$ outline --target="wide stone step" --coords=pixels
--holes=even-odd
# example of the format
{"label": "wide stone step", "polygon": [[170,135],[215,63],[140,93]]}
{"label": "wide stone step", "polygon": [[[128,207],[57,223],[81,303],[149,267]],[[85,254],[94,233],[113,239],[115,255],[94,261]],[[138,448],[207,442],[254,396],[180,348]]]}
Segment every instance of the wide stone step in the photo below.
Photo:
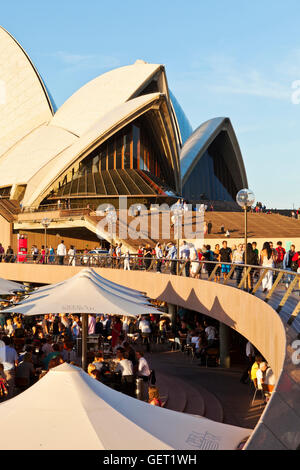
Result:
{"label": "wide stone step", "polygon": [[156,385],[158,388],[163,402],[164,400],[164,396],[167,397],[166,401],[164,406],[168,409],[174,410],[175,411],[184,412],[187,405],[187,394],[185,388],[175,379],[169,377],[156,371],[156,378],[157,380]]}
{"label": "wide stone step", "polygon": [[180,379],[157,372],[156,373],[157,383],[160,393],[161,398],[166,408],[176,411],[183,412],[194,415],[203,416],[218,422],[223,422],[224,416],[223,408],[220,402],[215,395],[210,392],[203,387],[197,386],[197,389]]}
{"label": "wide stone step", "polygon": [[[221,403],[215,395],[203,387],[197,386],[198,397],[200,394],[205,405],[205,412],[203,416],[211,420],[219,422],[223,422],[224,418],[224,412],[223,407]],[[192,405],[185,410],[185,411],[192,414],[199,414],[194,412],[194,405],[193,397],[190,398],[192,399],[188,399],[188,403]]]}

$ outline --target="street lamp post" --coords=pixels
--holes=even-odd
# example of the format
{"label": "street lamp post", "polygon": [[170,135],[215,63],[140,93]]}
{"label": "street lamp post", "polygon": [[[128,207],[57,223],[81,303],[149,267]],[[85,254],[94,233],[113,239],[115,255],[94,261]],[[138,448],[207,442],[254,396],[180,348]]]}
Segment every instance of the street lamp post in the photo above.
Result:
{"label": "street lamp post", "polygon": [[[255,197],[254,193],[250,190],[245,188],[246,189],[242,189],[237,193],[236,200],[238,204],[244,211],[244,227],[245,249],[245,266],[247,263],[247,214],[248,208],[249,208],[253,205],[255,201]],[[245,279],[245,287],[247,290],[247,279]]]}
{"label": "street lamp post", "polygon": [[43,218],[41,222],[44,228],[45,242],[45,257],[47,263],[47,233],[47,229],[49,226],[51,222],[51,220],[47,218]]}
{"label": "street lamp post", "polygon": [[178,276],[179,274],[180,268],[180,264],[179,260],[180,256],[180,235],[182,224],[183,211],[181,205],[177,204],[174,204],[172,208],[173,214],[172,218],[174,223],[174,229],[176,228],[176,232],[174,231],[174,237],[177,238],[177,255],[176,272]]}

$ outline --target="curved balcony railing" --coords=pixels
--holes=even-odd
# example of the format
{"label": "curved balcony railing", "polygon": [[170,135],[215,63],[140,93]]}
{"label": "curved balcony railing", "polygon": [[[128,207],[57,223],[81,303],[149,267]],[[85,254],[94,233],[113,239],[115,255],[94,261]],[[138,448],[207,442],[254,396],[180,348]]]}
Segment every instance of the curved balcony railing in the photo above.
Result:
{"label": "curved balcony railing", "polygon": [[[289,326],[295,320],[300,310],[300,272],[257,265],[246,265],[213,261],[181,259],[171,260],[165,257],[161,258],[145,257],[135,254],[130,254],[129,258],[123,255],[119,257],[103,254],[88,254],[67,255],[63,259],[56,255],[44,257],[40,255],[35,256],[27,255],[21,263],[53,265],[63,265],[136,270],[154,272],[197,278],[229,285],[246,291],[261,298],[266,302],[272,301],[273,308],[279,313],[287,303],[289,303],[291,316],[288,322]],[[16,255],[9,258],[4,258],[6,262],[17,262]]]}
{"label": "curved balcony railing", "polygon": [[[25,256],[23,264],[17,263],[12,254],[10,261],[15,261],[15,265],[2,262],[0,268],[2,275],[10,279],[21,281],[48,283],[67,278],[69,269],[71,275],[82,267],[107,268],[107,278],[130,287],[142,290],[147,283],[147,296],[165,301],[171,306],[175,304],[207,315],[236,330],[254,344],[270,364],[276,376],[276,385],[271,398],[245,447],[247,450],[258,449],[300,449],[300,416],[299,412],[300,372],[300,273],[270,267],[247,265],[201,260],[170,260],[165,257],[161,259],[130,254],[129,261],[130,274],[125,271],[128,266],[128,259],[125,255],[119,258],[105,254],[87,253],[77,253],[76,256],[66,256],[62,259],[56,255],[44,257]],[[267,277],[272,278],[266,286]],[[264,288],[268,286],[269,290],[264,292]],[[62,262],[64,267],[57,268]],[[32,264],[37,264],[36,270]],[[100,268],[99,273],[104,275]]]}

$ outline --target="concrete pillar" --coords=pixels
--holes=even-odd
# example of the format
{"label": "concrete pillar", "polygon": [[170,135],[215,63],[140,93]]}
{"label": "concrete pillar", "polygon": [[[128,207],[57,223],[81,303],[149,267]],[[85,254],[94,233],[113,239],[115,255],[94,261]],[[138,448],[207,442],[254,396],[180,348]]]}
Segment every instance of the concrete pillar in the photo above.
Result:
{"label": "concrete pillar", "polygon": [[176,306],[172,304],[168,303],[168,315],[171,321],[172,325],[172,329],[174,328],[176,315]]}
{"label": "concrete pillar", "polygon": [[82,369],[85,371],[87,371],[87,345],[88,325],[88,314],[83,314],[81,315],[82,327]]}
{"label": "concrete pillar", "polygon": [[230,331],[230,327],[229,327],[223,323],[220,322],[219,332],[220,348],[220,366],[224,368],[230,368],[230,336],[231,338]]}

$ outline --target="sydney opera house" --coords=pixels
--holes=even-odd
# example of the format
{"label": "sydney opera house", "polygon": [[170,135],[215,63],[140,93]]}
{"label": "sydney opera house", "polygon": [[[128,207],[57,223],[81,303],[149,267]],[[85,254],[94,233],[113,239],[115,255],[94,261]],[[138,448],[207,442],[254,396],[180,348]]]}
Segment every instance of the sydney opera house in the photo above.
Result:
{"label": "sydney opera house", "polygon": [[[36,213],[54,208],[83,209],[94,209],[103,203],[111,203],[117,207],[119,196],[127,196],[129,204],[140,202],[148,207],[153,203],[171,203],[181,196],[191,204],[206,200],[229,204],[234,202],[236,193],[242,188],[247,186],[247,178],[240,149],[229,118],[217,118],[209,120],[198,127],[194,132],[178,102],[169,90],[165,67],[158,64],[150,64],[138,59],[133,65],[115,69],[95,78],[76,92],[57,110],[50,93],[34,65],[20,45],[7,31],[0,27],[0,53],[1,59],[0,82],[0,182],[1,214],[10,224],[10,230],[14,233],[22,228],[34,232],[42,229],[34,226],[34,219],[30,221],[17,217],[19,213]],[[85,223],[85,235],[80,234],[88,241],[87,232],[92,232]],[[59,233],[64,234],[62,225]]]}

